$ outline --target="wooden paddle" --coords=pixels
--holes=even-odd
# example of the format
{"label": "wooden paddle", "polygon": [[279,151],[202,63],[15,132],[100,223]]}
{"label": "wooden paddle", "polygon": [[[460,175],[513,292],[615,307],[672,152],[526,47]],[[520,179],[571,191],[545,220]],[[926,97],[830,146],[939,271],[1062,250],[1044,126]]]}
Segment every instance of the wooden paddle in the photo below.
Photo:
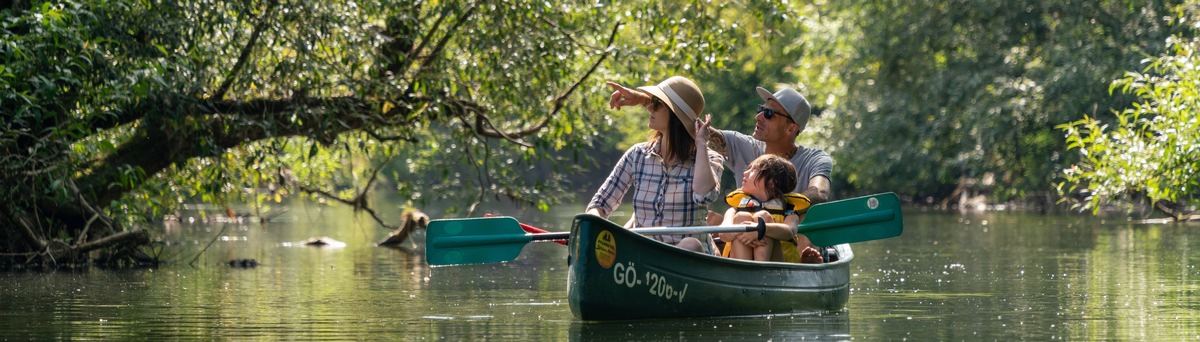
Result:
{"label": "wooden paddle", "polygon": [[[427,262],[431,265],[474,264],[512,261],[529,242],[561,240],[570,237],[568,232],[536,234],[527,234],[519,222],[510,217],[485,217],[476,218],[432,220],[427,228],[426,249]],[[805,218],[798,228],[799,232],[806,235],[813,243],[822,246],[881,239],[901,235],[902,225],[899,201],[894,193],[884,193],[875,195],[818,204],[809,209]],[[759,225],[641,228],[634,231],[648,235],[759,231],[761,236],[763,223]]]}

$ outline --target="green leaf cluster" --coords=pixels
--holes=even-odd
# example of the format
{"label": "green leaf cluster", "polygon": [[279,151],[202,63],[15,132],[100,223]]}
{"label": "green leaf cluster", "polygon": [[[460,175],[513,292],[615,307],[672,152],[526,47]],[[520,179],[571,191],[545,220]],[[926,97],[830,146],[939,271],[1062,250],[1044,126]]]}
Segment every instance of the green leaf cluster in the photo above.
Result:
{"label": "green leaf cluster", "polygon": [[830,109],[830,148],[836,161],[835,182],[854,191],[898,191],[921,202],[939,200],[954,192],[964,180],[995,177],[994,202],[1050,197],[1060,170],[1076,160],[1065,153],[1066,145],[1055,125],[1077,120],[1084,113],[1097,113],[1126,107],[1130,97],[1110,96],[1105,86],[1146,55],[1163,51],[1165,39],[1179,30],[1161,19],[1173,12],[1174,1],[993,1],[961,0],[932,2],[876,1],[832,1],[829,9],[842,25],[827,60],[839,61],[835,73],[843,85]]}
{"label": "green leaf cluster", "polygon": [[[1059,126],[1066,134],[1067,147],[1079,155],[1079,163],[1063,169],[1064,180],[1058,184],[1059,190],[1077,208],[1090,209],[1095,213],[1106,204],[1123,200],[1136,200],[1143,196],[1153,203],[1163,200],[1173,202],[1196,199],[1200,178],[1200,95],[1200,38],[1178,35],[1167,39],[1168,49],[1166,54],[1149,59],[1144,71],[1129,73],[1111,84],[1110,92],[1136,96],[1138,100],[1129,108],[1113,112],[1116,120],[1111,122],[1090,116]],[[1180,7],[1179,21],[1181,25],[1193,26],[1198,17],[1194,6]]]}

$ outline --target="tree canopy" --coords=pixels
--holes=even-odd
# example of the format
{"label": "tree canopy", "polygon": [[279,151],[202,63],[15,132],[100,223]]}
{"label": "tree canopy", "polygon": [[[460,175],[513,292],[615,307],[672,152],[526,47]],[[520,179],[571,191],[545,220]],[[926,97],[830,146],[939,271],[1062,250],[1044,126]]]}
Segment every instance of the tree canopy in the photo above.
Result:
{"label": "tree canopy", "polygon": [[830,109],[836,178],[844,177],[846,186],[859,189],[898,191],[919,201],[943,199],[960,185],[960,179],[994,176],[996,183],[993,202],[1049,197],[1063,167],[1075,161],[1063,153],[1067,147],[1055,125],[1076,120],[1086,113],[1101,113],[1127,107],[1133,98],[1107,94],[1107,85],[1126,71],[1137,69],[1139,59],[1162,52],[1165,39],[1178,29],[1161,20],[1175,11],[1173,1],[973,1],[913,2],[883,0],[834,2],[831,9],[845,28],[835,40],[850,47],[832,50],[843,54],[825,58],[840,64],[835,69],[845,88],[837,91],[837,103]]}
{"label": "tree canopy", "polygon": [[[500,197],[542,206],[564,191],[563,175],[584,157],[579,153],[601,138],[599,132],[619,118],[595,111],[607,97],[603,79],[647,83],[668,73],[692,72],[714,66],[729,47],[721,42],[729,24],[718,19],[723,5],[709,3],[480,1],[419,2],[397,1],[334,2],[273,0],[197,1],[60,1],[29,5],[19,2],[3,10],[0,80],[0,109],[5,107],[0,135],[4,172],[0,182],[9,199],[0,218],[2,249],[12,260],[68,263],[86,259],[86,251],[121,244],[94,244],[101,238],[146,239],[136,224],[170,213],[180,203],[199,200],[218,203],[233,201],[272,202],[296,192],[350,204],[388,223],[370,206],[368,193],[385,178],[398,181],[392,185],[399,195],[415,199]],[[136,260],[137,250],[114,250],[109,260]],[[391,162],[390,175],[379,176]]]}
{"label": "tree canopy", "polygon": [[[1196,185],[1195,120],[1190,110],[1193,37],[1178,1],[953,1],[929,3],[886,0],[799,3],[783,1],[374,1],[334,2],[279,0],[96,1],[70,0],[37,3],[15,1],[0,9],[0,185],[10,200],[0,207],[0,263],[78,263],[100,249],[99,261],[136,261],[150,236],[139,226],[172,213],[183,203],[251,203],[262,211],[290,196],[300,195],[351,205],[390,228],[399,222],[370,202],[377,190],[416,202],[453,200],[467,216],[482,201],[499,198],[545,209],[577,189],[582,176],[607,167],[627,145],[645,138],[645,114],[636,110],[608,111],[606,79],[630,85],[652,84],[673,74],[693,78],[704,91],[717,128],[753,130],[754,86],[800,89],[819,114],[799,142],[829,151],[835,159],[834,184],[839,193],[894,191],[918,201],[940,201],[961,187],[962,180],[995,175],[997,201],[1047,197],[1061,180],[1065,190],[1086,190],[1098,201],[1131,190],[1170,200],[1190,198]],[[1168,54],[1140,73],[1131,74],[1110,94],[1109,82],[1142,67],[1139,59]],[[1156,168],[1125,166],[1145,161]]]}

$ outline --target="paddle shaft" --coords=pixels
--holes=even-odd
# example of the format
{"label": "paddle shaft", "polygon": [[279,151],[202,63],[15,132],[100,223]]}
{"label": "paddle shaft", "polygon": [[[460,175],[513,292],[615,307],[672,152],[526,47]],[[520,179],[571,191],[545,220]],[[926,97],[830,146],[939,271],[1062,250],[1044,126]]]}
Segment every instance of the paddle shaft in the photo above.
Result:
{"label": "paddle shaft", "polygon": [[[569,238],[570,232],[554,232],[550,233],[524,234],[520,235],[476,235],[448,236],[440,238],[433,242],[436,248],[446,248],[480,246],[516,243],[523,243],[537,241],[546,241],[563,240]],[[763,230],[759,227],[765,227],[761,219],[758,225],[718,226],[666,227],[642,228],[636,228],[631,231],[644,235],[696,234],[703,233],[748,232],[759,231],[761,236]]]}
{"label": "paddle shaft", "polygon": [[[549,233],[548,231],[541,229],[525,223],[520,223],[521,228],[525,231],[529,233]],[[565,246],[567,240],[565,237],[561,239],[553,239],[553,243],[554,242]],[[542,241],[541,239],[537,241]]]}
{"label": "paddle shaft", "polygon": [[[515,259],[527,243],[534,241],[551,241],[568,239],[571,233],[528,233],[529,229],[510,217],[477,218],[432,220],[427,229],[426,261],[431,265],[473,264],[510,261]],[[903,227],[899,200],[894,193],[879,194],[818,204],[809,208],[802,223],[796,227],[797,232],[805,235],[814,245],[825,246],[895,237],[901,234]],[[637,233],[647,235],[716,233],[758,231],[760,240],[765,230],[765,224],[761,221],[756,225],[677,227],[663,227],[632,229]]]}
{"label": "paddle shaft", "polygon": [[[805,232],[839,227],[860,225],[889,220],[895,213],[888,211],[853,215],[809,224],[800,223],[797,227],[797,232],[801,234]],[[657,235],[680,234],[740,232],[752,232],[758,228],[754,225],[745,225],[741,226],[709,226],[673,227],[633,228],[634,232],[644,235]],[[561,240],[569,238],[569,232],[548,232],[544,233],[526,234],[532,237],[531,241]],[[528,226],[522,223],[523,227]],[[529,226],[534,229],[541,229]]]}

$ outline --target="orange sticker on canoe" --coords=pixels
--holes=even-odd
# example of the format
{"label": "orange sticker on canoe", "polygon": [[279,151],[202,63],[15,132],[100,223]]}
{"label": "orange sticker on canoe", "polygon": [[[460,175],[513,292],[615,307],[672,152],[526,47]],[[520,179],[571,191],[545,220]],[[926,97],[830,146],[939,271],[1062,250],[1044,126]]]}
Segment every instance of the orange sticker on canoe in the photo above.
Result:
{"label": "orange sticker on canoe", "polygon": [[602,230],[596,239],[595,248],[596,257],[599,264],[605,269],[611,268],[615,260],[616,249],[615,248],[615,240],[613,234],[607,230]]}

